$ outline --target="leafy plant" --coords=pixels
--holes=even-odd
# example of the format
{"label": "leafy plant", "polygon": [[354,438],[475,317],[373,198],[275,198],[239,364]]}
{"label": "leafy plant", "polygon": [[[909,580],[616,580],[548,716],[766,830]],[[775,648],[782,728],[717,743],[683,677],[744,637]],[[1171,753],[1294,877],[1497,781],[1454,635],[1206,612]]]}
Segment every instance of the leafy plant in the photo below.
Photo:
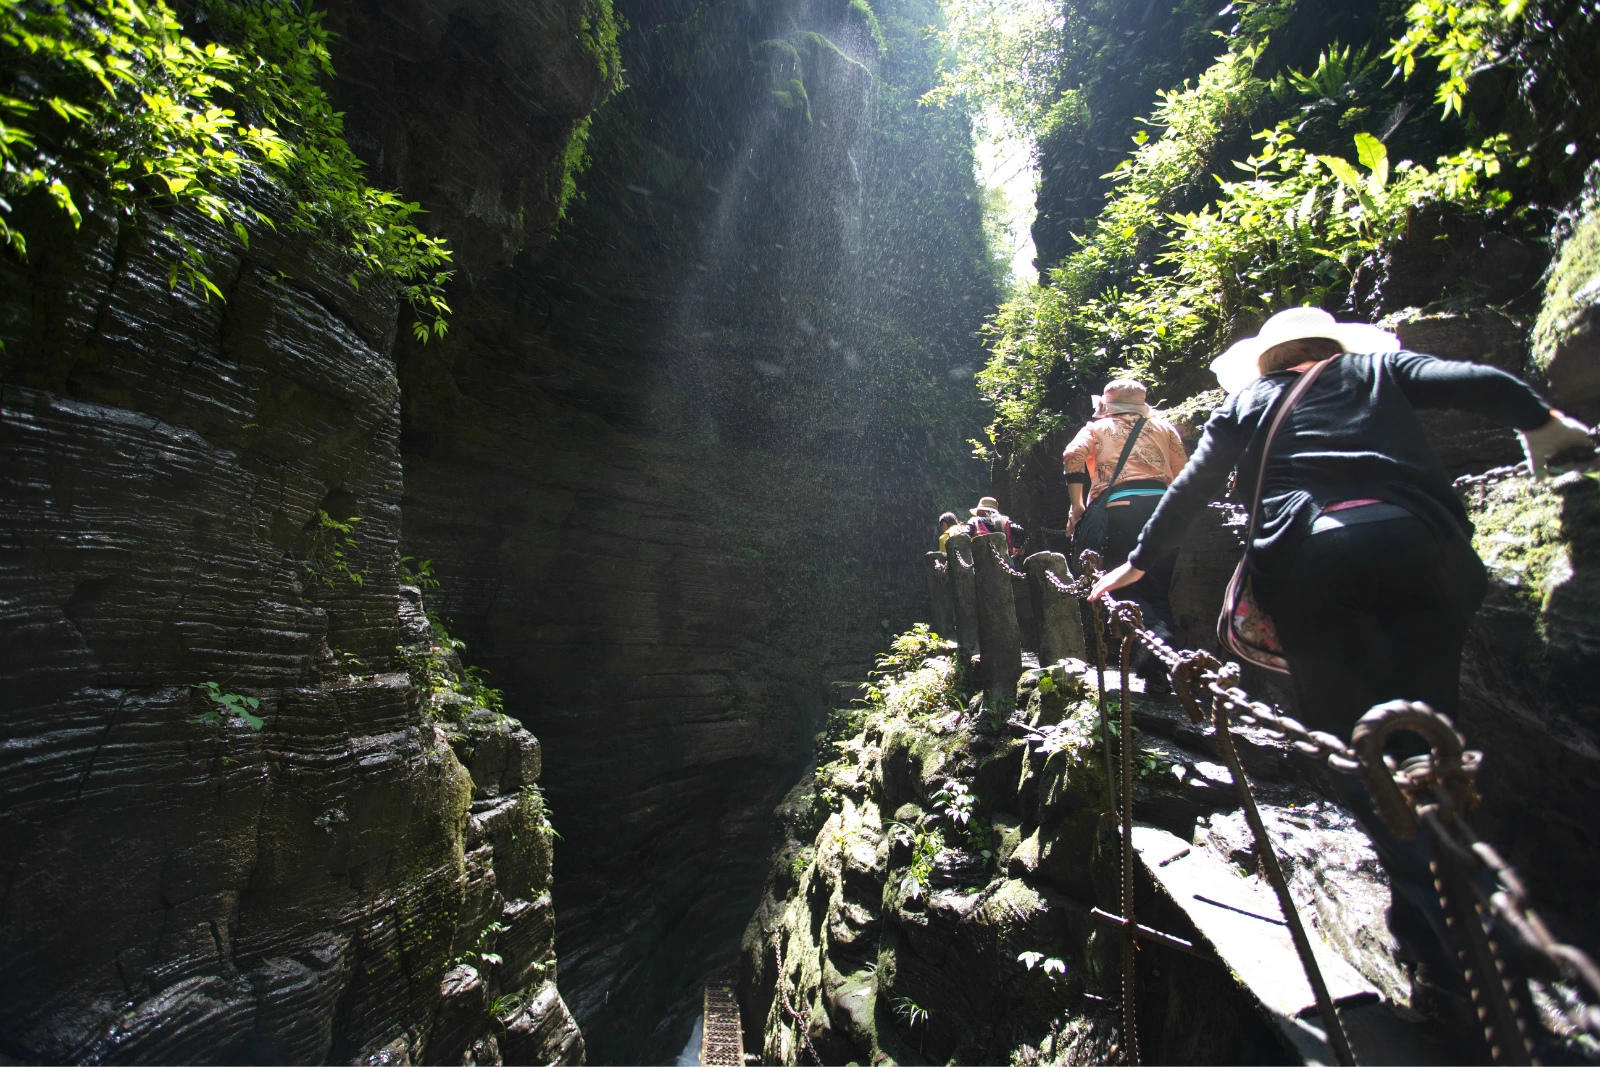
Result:
{"label": "leafy plant", "polygon": [[431,559],[419,561],[410,556],[401,556],[398,565],[398,576],[402,584],[414,586],[424,592],[438,588],[440,583],[434,571]]}
{"label": "leafy plant", "polygon": [[503,1024],[521,1012],[527,1004],[527,996],[523,993],[517,992],[501,993],[490,1003],[489,1012],[492,1017]]}
{"label": "leafy plant", "polygon": [[499,934],[504,932],[509,928],[503,923],[497,920],[491,922],[480,930],[471,948],[453,959],[449,965],[473,964],[481,973],[492,966],[497,966],[503,963],[503,957],[492,950],[496,943]]}
{"label": "leafy plant", "polygon": [[1299,117],[1294,126],[1296,134],[1320,133],[1350,126],[1364,118],[1370,110],[1367,103],[1379,88],[1383,77],[1378,56],[1373,55],[1368,44],[1333,46],[1321,52],[1316,66],[1310,72],[1282,71],[1269,83],[1273,97],[1280,105],[1295,107]]}
{"label": "leafy plant", "polygon": [[[336,244],[348,258],[352,284],[367,273],[387,278],[419,316],[413,330],[421,340],[444,333],[449,308],[443,296],[451,254],[445,242],[420,231],[411,220],[419,206],[367,185],[319,79],[332,73],[323,15],[288,0],[197,0],[205,27],[226,39],[197,43],[165,0],[0,0],[0,200],[0,239],[25,257],[28,236],[17,227],[10,199],[39,193],[77,228],[90,201],[99,197],[130,218],[161,218],[160,210],[179,206],[219,225],[247,247],[252,226],[275,228],[271,218],[241,198],[241,183],[264,177],[289,194],[291,229]],[[168,274],[174,288],[181,277],[205,297],[223,297],[200,250],[169,224],[161,228],[181,249]]]}
{"label": "leafy plant", "polygon": [[1017,960],[1022,963],[1027,970],[1031,971],[1037,968],[1040,972],[1053,979],[1065,976],[1067,969],[1065,962],[1057,957],[1046,957],[1042,953],[1030,950],[1019,953]]}
{"label": "leafy plant", "polygon": [[504,714],[504,695],[501,690],[488,684],[486,671],[475,665],[460,666],[460,655],[467,643],[449,633],[446,621],[431,612],[426,612],[430,628],[429,640],[422,644],[396,647],[395,657],[410,676],[413,686],[422,694],[429,714],[435,717],[457,717],[465,714],[473,703],[499,714]]}
{"label": "leafy plant", "polygon": [[351,516],[343,520],[334,519],[324,510],[319,509],[316,524],[311,530],[306,556],[302,564],[303,569],[330,590],[336,587],[337,579],[342,578],[357,586],[364,585],[365,571],[351,567],[349,554],[359,546],[354,534],[356,524],[362,521],[360,516]]}
{"label": "leafy plant", "polygon": [[934,795],[933,800],[935,812],[947,820],[953,828],[964,829],[969,822],[977,799],[967,784],[958,780],[952,779]]}
{"label": "leafy plant", "polygon": [[192,686],[212,705],[211,709],[196,717],[199,722],[220,722],[225,717],[237,718],[253,730],[262,730],[265,720],[255,713],[261,704],[258,698],[231,692],[224,692],[219,683],[212,679]]}
{"label": "leafy plant", "polygon": [[926,1038],[925,1030],[931,1014],[908,996],[903,995],[895,998],[892,1003],[895,1014],[906,1022],[907,1028],[919,1031],[919,1054],[922,1050],[922,1043]]}
{"label": "leafy plant", "polygon": [[1501,44],[1528,8],[1528,0],[1417,0],[1407,9],[1407,28],[1385,54],[1407,79],[1413,75],[1419,59],[1432,59],[1442,80],[1434,94],[1445,116],[1462,111],[1469,78],[1480,69],[1500,62],[1504,57]]}
{"label": "leafy plant", "polygon": [[942,831],[921,825],[912,826],[900,821],[891,821],[890,833],[898,836],[912,846],[912,860],[901,883],[901,890],[913,899],[918,899],[928,884],[935,860],[946,849]]}
{"label": "leafy plant", "polygon": [[555,829],[552,820],[552,814],[548,800],[544,793],[532,784],[521,787],[521,799],[525,813],[542,835],[549,841],[560,840],[562,835]]}

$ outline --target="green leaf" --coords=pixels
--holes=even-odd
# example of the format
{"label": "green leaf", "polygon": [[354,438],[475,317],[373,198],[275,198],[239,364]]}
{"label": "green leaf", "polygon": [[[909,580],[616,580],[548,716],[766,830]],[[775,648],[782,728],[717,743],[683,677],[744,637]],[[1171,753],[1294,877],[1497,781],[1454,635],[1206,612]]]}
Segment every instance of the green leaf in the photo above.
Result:
{"label": "green leaf", "polygon": [[1363,184],[1359,173],[1353,164],[1342,158],[1333,156],[1319,155],[1315,157],[1322,163],[1349,189],[1358,193],[1362,190]]}
{"label": "green leaf", "polygon": [[1359,161],[1371,172],[1370,183],[1375,191],[1381,191],[1387,187],[1389,173],[1389,164],[1387,148],[1384,143],[1366,132],[1356,133],[1354,139]]}

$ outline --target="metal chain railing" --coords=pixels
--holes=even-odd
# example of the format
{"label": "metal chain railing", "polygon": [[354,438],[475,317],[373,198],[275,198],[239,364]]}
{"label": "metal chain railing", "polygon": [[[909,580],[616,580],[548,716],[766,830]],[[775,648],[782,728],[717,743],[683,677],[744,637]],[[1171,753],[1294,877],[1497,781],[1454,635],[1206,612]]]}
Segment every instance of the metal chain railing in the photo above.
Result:
{"label": "metal chain railing", "polygon": [[998,567],[1014,579],[1026,579],[1027,575],[1013,567],[1002,555],[996,545],[990,544],[989,549]]}
{"label": "metal chain railing", "polygon": [[796,1031],[800,1036],[813,1062],[821,1067],[823,1060],[817,1052],[809,1035],[810,1021],[809,1012],[803,1013],[796,1009],[790,997],[783,957],[781,932],[775,929],[773,941],[775,953],[775,988],[784,1011],[792,1020]]}
{"label": "metal chain railing", "polygon": [[[1583,951],[1558,941],[1530,908],[1521,881],[1492,847],[1478,838],[1462,817],[1477,801],[1474,781],[1482,754],[1468,749],[1447,718],[1422,704],[1397,701],[1370,710],[1358,724],[1349,744],[1329,733],[1311,730],[1270,704],[1254,699],[1239,686],[1241,668],[1200,650],[1177,650],[1144,625],[1138,605],[1108,597],[1088,600],[1101,565],[1097,552],[1084,552],[1077,577],[1067,581],[1046,568],[1042,574],[1060,595],[1090,603],[1094,626],[1103,707],[1107,628],[1123,644],[1123,692],[1126,700],[1128,651],[1136,640],[1168,670],[1178,701],[1196,724],[1207,717],[1201,702],[1208,699],[1220,746],[1247,803],[1247,818],[1255,806],[1229,731],[1231,721],[1255,725],[1344,774],[1362,776],[1385,823],[1399,837],[1408,838],[1423,830],[1433,846],[1435,883],[1463,946],[1458,950],[1495,1062],[1532,1062],[1524,1020],[1527,1014],[1500,959],[1501,940],[1516,945],[1519,962],[1534,972],[1529,977],[1566,984],[1565,1003],[1556,1005],[1569,1028],[1600,1042],[1600,970]],[[1330,1041],[1345,1062],[1354,1062],[1311,957],[1302,929],[1294,939],[1328,1025]],[[1299,922],[1276,860],[1258,813],[1251,820],[1259,854],[1294,933]],[[1397,729],[1421,734],[1432,750],[1398,765],[1382,752],[1385,739]],[[1478,481],[1499,480],[1518,472],[1514,466],[1485,472]]]}

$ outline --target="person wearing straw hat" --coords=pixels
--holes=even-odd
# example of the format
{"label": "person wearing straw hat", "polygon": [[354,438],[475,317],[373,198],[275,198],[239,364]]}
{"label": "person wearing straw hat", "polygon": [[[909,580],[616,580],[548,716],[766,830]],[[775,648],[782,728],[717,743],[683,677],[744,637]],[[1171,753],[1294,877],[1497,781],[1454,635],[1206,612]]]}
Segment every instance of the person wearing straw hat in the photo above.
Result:
{"label": "person wearing straw hat", "polygon": [[[1188,460],[1178,431],[1148,405],[1146,385],[1129,377],[1109,381],[1094,399],[1094,416],[1067,444],[1061,459],[1071,504],[1067,532],[1072,541],[1071,562],[1076,570],[1080,552],[1094,548],[1108,568],[1123,562],[1166,489]],[[1144,578],[1129,589],[1129,596],[1140,605],[1146,624],[1169,639],[1173,628],[1170,587],[1177,556],[1176,547],[1158,558],[1147,558]],[[1145,678],[1147,694],[1169,689],[1165,666],[1147,662],[1141,649],[1139,673]]]}
{"label": "person wearing straw hat", "polygon": [[971,517],[967,523],[967,530],[973,537],[988,533],[1002,532],[1006,534],[1008,557],[1017,557],[1023,553],[1026,536],[1024,528],[999,511],[998,500],[991,496],[984,496],[970,512]]}
{"label": "person wearing straw hat", "polygon": [[[1229,395],[1209,419],[1191,460],[1158,503],[1125,563],[1103,576],[1090,596],[1128,586],[1178,543],[1191,519],[1223,490],[1230,472],[1237,466],[1240,497],[1259,500],[1248,558],[1255,598],[1272,618],[1289,669],[1299,717],[1307,726],[1348,738],[1358,717],[1387,699],[1421,701],[1452,718],[1458,709],[1460,661],[1467,628],[1487,590],[1486,573],[1470,542],[1472,527],[1449,478],[1427,439],[1417,409],[1446,408],[1481,413],[1517,431],[1534,476],[1544,476],[1549,458],[1567,448],[1591,445],[1589,428],[1553,409],[1520,379],[1492,367],[1403,351],[1396,335],[1369,324],[1338,321],[1322,309],[1297,306],[1271,316],[1256,335],[1237,341],[1210,365]],[[1447,976],[1455,972],[1423,846],[1394,839],[1373,812],[1364,786],[1352,779],[1340,793],[1377,847],[1394,891],[1390,928],[1421,974]],[[1283,419],[1263,464],[1263,445],[1277,406],[1304,372],[1328,361]]]}

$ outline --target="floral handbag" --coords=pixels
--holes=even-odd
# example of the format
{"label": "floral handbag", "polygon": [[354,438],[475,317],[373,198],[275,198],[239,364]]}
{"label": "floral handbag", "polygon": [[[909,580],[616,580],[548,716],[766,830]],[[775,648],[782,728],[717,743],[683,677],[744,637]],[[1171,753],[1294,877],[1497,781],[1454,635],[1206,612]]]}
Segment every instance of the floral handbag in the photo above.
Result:
{"label": "floral handbag", "polygon": [[1288,674],[1290,670],[1272,620],[1253,596],[1249,570],[1249,560],[1267,458],[1275,436],[1289,411],[1335,356],[1318,362],[1302,374],[1275,413],[1262,449],[1260,466],[1245,539],[1245,550],[1229,582],[1217,626],[1218,640],[1224,650],[1240,660],[1276,673]]}

